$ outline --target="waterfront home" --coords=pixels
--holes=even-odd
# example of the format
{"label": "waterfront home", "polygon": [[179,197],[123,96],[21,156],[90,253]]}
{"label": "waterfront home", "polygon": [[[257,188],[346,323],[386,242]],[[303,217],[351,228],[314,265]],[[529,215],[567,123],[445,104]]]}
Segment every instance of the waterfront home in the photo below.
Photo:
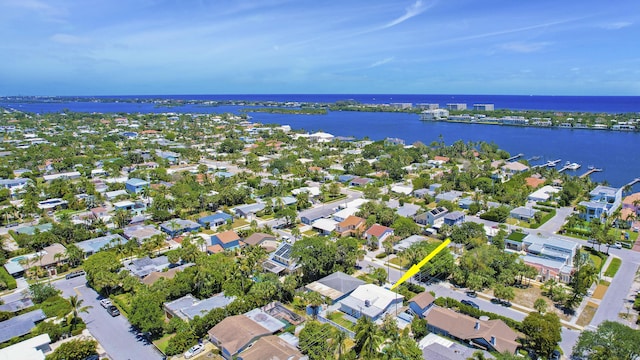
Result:
{"label": "waterfront home", "polygon": [[585,220],[590,221],[595,218],[599,219],[605,216],[611,216],[620,206],[622,202],[622,188],[615,188],[607,186],[599,185],[590,192],[590,200],[580,202],[579,205],[585,209],[580,215]]}
{"label": "waterfront home", "polygon": [[220,293],[203,300],[198,299],[189,294],[170,302],[164,303],[163,308],[167,319],[171,319],[173,317],[177,317],[187,322],[191,321],[197,316],[203,317],[209,312],[214,309],[225,307],[235,300],[235,297],[228,297],[223,294],[225,293]]}
{"label": "waterfront home", "polygon": [[296,344],[290,343],[285,335],[290,333],[285,333],[280,336],[270,335],[262,337],[255,341],[251,347],[238,354],[235,358],[238,360],[260,360],[264,359],[301,360],[308,360],[307,356],[302,354],[298,349]]}
{"label": "waterfront home", "polygon": [[232,230],[228,230],[223,232],[212,235],[210,239],[210,246],[215,247],[216,245],[222,248],[222,250],[229,250],[234,249],[240,247],[240,242],[241,238],[236,232]]}
{"label": "waterfront home", "polygon": [[322,278],[305,286],[305,290],[316,292],[326,299],[330,300],[330,304],[334,304],[343,299],[352,293],[357,288],[362,285],[366,284],[366,282],[357,278],[339,271]]}
{"label": "waterfront home", "polygon": [[404,296],[379,286],[372,284],[365,284],[359,286],[349,295],[343,299],[337,302],[341,311],[350,316],[357,319],[364,315],[375,322],[380,321],[386,313],[393,314],[403,305]]}
{"label": "waterfront home", "polygon": [[130,193],[136,194],[140,193],[146,188],[149,186],[149,182],[146,181],[141,179],[135,178],[130,178],[132,179],[128,179],[125,183],[125,189]]}
{"label": "waterfront home", "polygon": [[629,209],[634,213],[636,214],[640,214],[640,191],[639,193],[635,193],[625,197],[622,202],[622,209]]}
{"label": "waterfront home", "polygon": [[464,314],[456,312],[450,309],[434,306],[427,311],[424,317],[427,322],[428,330],[433,333],[443,335],[479,348],[502,353],[507,352],[513,354],[520,345],[518,341],[518,334],[510,328],[501,320],[480,320]]}
{"label": "waterfront home", "polygon": [[347,236],[359,236],[364,230],[366,222],[363,218],[352,215],[349,215],[344,221],[340,222],[336,225],[335,230],[341,237]]}
{"label": "waterfront home", "polygon": [[168,234],[169,236],[174,237],[180,234],[199,230],[201,226],[197,223],[193,221],[189,220],[185,220],[178,218],[170,220],[164,222],[160,225],[160,229],[164,232]]}

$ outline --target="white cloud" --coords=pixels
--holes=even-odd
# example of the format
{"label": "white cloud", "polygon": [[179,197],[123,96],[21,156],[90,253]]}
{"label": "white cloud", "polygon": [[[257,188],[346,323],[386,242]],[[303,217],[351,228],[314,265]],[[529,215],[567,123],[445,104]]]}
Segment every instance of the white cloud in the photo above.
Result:
{"label": "white cloud", "polygon": [[630,22],[621,21],[619,22],[615,22],[603,24],[600,25],[601,28],[609,30],[618,30],[632,25],[634,23]]}
{"label": "white cloud", "polygon": [[388,63],[394,60],[396,58],[394,57],[389,57],[375,62],[368,66],[370,67],[367,68],[374,68]]}
{"label": "white cloud", "polygon": [[415,0],[417,1],[405,9],[405,14],[401,16],[382,26],[380,29],[384,29],[392,27],[400,24],[422,13],[431,7],[433,5],[424,5],[422,0]]}
{"label": "white cloud", "polygon": [[549,42],[524,43],[522,42],[513,42],[511,43],[504,44],[499,47],[503,49],[514,52],[523,53],[529,53],[536,52],[544,48],[550,44]]}

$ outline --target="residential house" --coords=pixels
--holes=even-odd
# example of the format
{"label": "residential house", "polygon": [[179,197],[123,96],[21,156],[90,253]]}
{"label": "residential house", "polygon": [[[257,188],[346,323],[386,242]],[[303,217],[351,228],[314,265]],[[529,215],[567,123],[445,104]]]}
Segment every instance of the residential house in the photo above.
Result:
{"label": "residential house", "polygon": [[[474,353],[482,350],[475,349],[447,339],[433,333],[430,333],[418,342],[418,347],[422,350],[423,358],[425,360],[456,360],[473,358]],[[486,351],[482,351],[486,359],[490,359],[492,357]]]}
{"label": "residential house", "polygon": [[210,246],[212,249],[207,248],[209,252],[220,252],[213,249],[217,246],[221,248],[221,250],[229,250],[234,249],[240,247],[240,242],[241,238],[236,232],[232,230],[228,230],[223,232],[212,235],[210,239]]}
{"label": "residential house", "polygon": [[590,221],[595,218],[599,219],[606,216],[611,216],[620,206],[622,202],[622,188],[615,188],[607,186],[599,185],[590,192],[590,201],[583,201],[578,204],[586,209],[581,213],[581,217],[586,220]]}
{"label": "residential house", "polygon": [[543,282],[549,279],[555,279],[566,283],[570,281],[574,270],[574,260],[580,249],[580,245],[571,241],[564,240],[556,237],[542,237],[535,234],[528,234],[522,241],[522,248],[527,254],[522,258],[525,264],[532,266],[537,269]]}
{"label": "residential house", "polygon": [[447,208],[441,207],[437,207],[424,213],[415,216],[414,221],[419,224],[433,226],[437,222],[442,222],[444,217],[448,212]]}
{"label": "residential house", "polygon": [[270,258],[263,263],[263,268],[271,272],[276,274],[287,273],[292,273],[298,270],[300,267],[292,256],[292,245],[288,243],[282,243],[275,252],[270,255]]}
{"label": "residential house", "polygon": [[421,207],[417,205],[410,203],[404,203],[404,204],[396,209],[396,213],[400,216],[412,218],[420,211]]}
{"label": "residential house", "polygon": [[162,232],[151,225],[136,225],[132,226],[129,226],[124,229],[123,236],[128,240],[135,238],[141,245],[145,240],[157,235],[162,235]]}
{"label": "residential house", "polygon": [[221,354],[225,359],[230,360],[248,347],[248,346],[261,337],[273,334],[279,331],[285,327],[284,323],[260,309],[255,309],[245,314],[232,316],[227,317],[208,331],[210,341],[221,350]]}
{"label": "residential house", "polygon": [[270,335],[268,336],[262,337],[255,341],[252,346],[236,356],[236,360],[261,360],[265,359],[280,360],[305,360],[309,358],[302,354],[295,345],[288,342],[281,336]]}
{"label": "residential house", "polygon": [[0,360],[7,360],[17,359],[26,360],[45,360],[45,353],[51,352],[51,348],[50,346],[51,340],[49,334],[45,333],[0,349]]}
{"label": "residential house", "polygon": [[81,177],[81,173],[77,171],[71,171],[73,172],[58,173],[56,174],[44,175],[43,178],[45,182],[50,182],[57,179],[62,179],[71,180],[76,179]]}
{"label": "residential house", "polygon": [[130,193],[136,194],[140,193],[146,188],[149,186],[149,182],[146,181],[138,178],[130,178],[132,179],[128,179],[125,183],[125,189]]}
{"label": "residential house", "polygon": [[360,217],[352,215],[347,217],[344,221],[341,222],[336,225],[335,230],[341,237],[348,236],[358,236],[364,231],[365,223],[366,225],[366,220]]}
{"label": "residential house", "polygon": [[276,236],[270,234],[257,232],[252,234],[243,240],[244,243],[248,245],[255,246],[260,246],[266,242],[272,242],[276,241]]}
{"label": "residential house", "polygon": [[337,226],[338,222],[332,219],[328,219],[322,218],[313,222],[311,225],[314,230],[318,231],[320,235],[328,235],[335,230],[336,226]]}
{"label": "residential house", "polygon": [[0,179],[0,188],[4,188],[10,190],[10,194],[14,194],[22,190],[26,187],[30,180],[31,179],[25,178],[16,178],[12,179]]}
{"label": "residential house", "polygon": [[397,184],[396,184],[391,187],[391,191],[398,194],[406,195],[410,195],[413,191],[413,187],[409,185]]}
{"label": "residential house", "polygon": [[364,235],[367,241],[371,242],[374,237],[378,240],[378,247],[381,248],[382,246],[382,242],[390,236],[394,236],[394,230],[391,228],[377,224],[374,224],[366,231]]}
{"label": "residential house", "polygon": [[174,237],[180,234],[188,232],[197,231],[201,228],[200,224],[190,220],[185,220],[178,218],[163,222],[160,226],[160,229],[172,237]]}
{"label": "residential house", "polygon": [[421,188],[423,189],[418,189],[414,191],[413,192],[413,196],[417,198],[423,198],[427,195],[430,195],[430,190],[425,188]]}
{"label": "residential house", "polygon": [[533,192],[528,196],[528,200],[538,202],[544,202],[548,201],[554,197],[558,193],[562,190],[561,188],[552,186],[551,185],[547,185]]}
{"label": "residential house", "polygon": [[358,287],[366,284],[366,282],[357,278],[339,271],[334,273],[309,284],[304,287],[309,291],[317,292],[325,298],[330,300],[332,305],[346,297]]}
{"label": "residential house", "polygon": [[468,210],[470,207],[474,202],[474,200],[470,197],[465,197],[467,198],[463,198],[458,201],[458,206],[463,209]]}
{"label": "residential house", "polygon": [[108,249],[114,247],[118,245],[122,245],[126,243],[126,239],[118,234],[111,234],[113,235],[108,235],[91,239],[76,243],[75,245],[82,250],[84,259],[104,249]]}
{"label": "residential house", "polygon": [[311,225],[315,221],[322,218],[326,218],[332,215],[335,211],[334,209],[328,206],[321,206],[323,207],[314,208],[302,211],[300,214],[300,218],[302,223],[307,225]]}
{"label": "residential house", "polygon": [[47,318],[43,310],[38,309],[11,318],[7,320],[0,322],[0,343],[3,343],[13,338],[25,335],[31,332],[36,326],[40,322]]}
{"label": "residential house", "polygon": [[400,241],[396,244],[393,246],[394,251],[399,252],[403,251],[407,249],[416,243],[422,242],[427,240],[427,238],[423,236],[416,235],[412,235]]}
{"label": "residential house", "polygon": [[18,234],[30,235],[34,235],[36,232],[40,232],[40,233],[49,231],[53,228],[53,224],[49,223],[44,223],[46,224],[42,224],[31,226],[25,226],[17,228],[15,231]]}
{"label": "residential house", "polygon": [[242,218],[246,218],[248,220],[252,220],[255,216],[255,214],[261,211],[265,208],[265,203],[254,203],[252,204],[248,204],[237,206],[233,209],[235,215]]}
{"label": "residential house", "polygon": [[182,264],[184,265],[175,266],[175,264],[170,264],[168,270],[158,271],[153,271],[139,281],[142,283],[149,286],[153,285],[155,282],[162,278],[168,280],[172,279],[180,272],[189,267],[195,265],[192,263]]}
{"label": "residential house", "polygon": [[359,177],[360,178],[355,178],[351,180],[350,181],[350,186],[356,186],[354,187],[364,186],[370,183],[371,182],[373,182],[373,179],[369,178],[365,178]]}
{"label": "residential house", "polygon": [[333,220],[334,220],[338,222],[342,222],[348,218],[349,217],[354,215],[359,211],[359,207],[345,207],[345,208],[336,212],[332,215]]}
{"label": "residential house", "polygon": [[147,257],[135,259],[126,262],[125,267],[131,274],[141,279],[145,277],[151,273],[155,271],[162,271],[170,266],[167,256],[163,256],[165,255],[154,258]]}
{"label": "residential house", "polygon": [[518,334],[510,328],[501,320],[480,320],[464,314],[456,312],[450,309],[434,306],[426,312],[424,318],[427,322],[428,330],[433,333],[443,335],[479,348],[502,353],[507,352],[514,354],[520,345],[518,341]]}
{"label": "residential house", "polygon": [[114,190],[116,191],[111,191],[105,192],[105,198],[110,201],[112,201],[119,197],[128,197],[129,195],[129,193],[125,190]]}
{"label": "residential house", "polygon": [[436,195],[435,199],[438,204],[440,201],[448,201],[454,203],[456,203],[461,196],[462,196],[462,192],[453,190],[450,191],[441,193]]}
{"label": "residential house", "polygon": [[372,284],[365,284],[359,286],[349,295],[338,302],[341,311],[357,319],[364,315],[375,322],[382,319],[385,314],[393,312],[402,307],[404,296],[379,286]]}
{"label": "residential house", "polygon": [[225,307],[235,300],[235,297],[226,297],[223,292],[203,300],[200,300],[188,294],[178,299],[165,303],[163,307],[167,318],[170,319],[175,316],[187,322],[193,320],[197,316],[203,317],[204,316],[213,309]]}
{"label": "residential house", "polygon": [[622,202],[622,209],[631,209],[633,213],[638,214],[640,214],[640,192],[638,192],[625,197]]}
{"label": "residential house", "polygon": [[458,211],[454,211],[454,212],[447,213],[443,218],[444,222],[444,224],[451,226],[461,225],[465,220],[465,214],[462,212]]}
{"label": "residential house", "polygon": [[419,317],[423,317],[425,312],[431,308],[434,304],[435,298],[430,292],[425,291],[416,295],[409,300],[409,307],[412,312]]}
{"label": "residential house", "polygon": [[39,209],[46,211],[53,211],[61,209],[66,209],[68,205],[68,201],[58,198],[52,198],[54,199],[49,199],[42,201],[40,201],[37,205]]}
{"label": "residential house", "polygon": [[224,212],[216,212],[214,214],[199,218],[197,221],[202,227],[207,228],[215,227],[223,225],[233,220],[232,216]]}
{"label": "residential house", "polygon": [[509,216],[517,220],[523,220],[521,221],[531,222],[535,217],[535,215],[538,211],[535,209],[521,206],[511,210]]}

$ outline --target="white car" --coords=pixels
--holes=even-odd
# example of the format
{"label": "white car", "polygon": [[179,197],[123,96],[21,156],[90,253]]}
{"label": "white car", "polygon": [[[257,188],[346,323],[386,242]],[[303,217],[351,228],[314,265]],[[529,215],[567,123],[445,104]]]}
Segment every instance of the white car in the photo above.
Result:
{"label": "white car", "polygon": [[619,242],[617,242],[612,245],[612,246],[618,249],[622,249],[622,244]]}
{"label": "white car", "polygon": [[184,353],[184,357],[187,359],[188,359],[200,353],[204,350],[204,345],[200,344],[197,344],[193,346]]}
{"label": "white car", "polygon": [[112,305],[112,302],[107,298],[100,300],[100,305],[105,309]]}

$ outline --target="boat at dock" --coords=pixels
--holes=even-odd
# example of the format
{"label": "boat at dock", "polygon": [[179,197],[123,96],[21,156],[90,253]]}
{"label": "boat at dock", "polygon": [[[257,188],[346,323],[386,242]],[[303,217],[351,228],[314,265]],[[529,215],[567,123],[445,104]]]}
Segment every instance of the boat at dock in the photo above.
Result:
{"label": "boat at dock", "polygon": [[580,164],[576,163],[571,163],[567,165],[564,166],[569,170],[576,170],[580,168],[581,166]]}

